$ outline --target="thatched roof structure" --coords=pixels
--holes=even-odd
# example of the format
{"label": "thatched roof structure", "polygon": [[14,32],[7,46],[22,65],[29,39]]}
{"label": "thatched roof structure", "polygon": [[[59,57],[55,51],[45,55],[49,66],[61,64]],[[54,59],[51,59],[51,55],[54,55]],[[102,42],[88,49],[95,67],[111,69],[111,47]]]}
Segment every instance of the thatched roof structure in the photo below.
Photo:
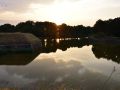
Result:
{"label": "thatched roof structure", "polygon": [[22,51],[20,52],[31,51],[35,51],[40,49],[41,47],[41,43],[40,39],[39,39],[33,35],[28,33],[0,33],[0,52],[3,52],[1,51],[6,52],[10,52],[8,51],[13,52],[17,52]]}

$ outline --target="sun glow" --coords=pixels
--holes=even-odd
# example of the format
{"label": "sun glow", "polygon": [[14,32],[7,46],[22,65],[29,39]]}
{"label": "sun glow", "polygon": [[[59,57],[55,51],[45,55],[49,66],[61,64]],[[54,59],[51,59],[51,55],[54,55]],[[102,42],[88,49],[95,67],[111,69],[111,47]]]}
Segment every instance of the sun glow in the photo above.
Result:
{"label": "sun glow", "polygon": [[[46,20],[54,22],[57,24],[59,24],[63,23],[67,20],[68,20],[72,19],[68,16],[72,13],[69,12],[73,9],[71,5],[72,5],[72,4],[68,2],[64,2],[60,3],[56,2],[53,4],[48,6],[44,6],[33,4],[32,3],[31,7],[33,11],[31,12],[35,11],[34,12],[33,18],[36,20],[43,20],[43,18],[44,18],[44,22]],[[45,17],[41,17],[40,18],[41,15]]]}
{"label": "sun glow", "polygon": [[120,0],[15,0],[17,1],[11,0],[0,0],[0,24],[5,23],[17,24],[19,22],[28,21],[26,20],[41,21],[48,21],[53,22],[57,24],[65,23],[69,25],[82,25],[80,24],[87,26],[93,26],[98,19],[106,20],[110,18],[120,17],[120,10],[119,12],[120,7]]}

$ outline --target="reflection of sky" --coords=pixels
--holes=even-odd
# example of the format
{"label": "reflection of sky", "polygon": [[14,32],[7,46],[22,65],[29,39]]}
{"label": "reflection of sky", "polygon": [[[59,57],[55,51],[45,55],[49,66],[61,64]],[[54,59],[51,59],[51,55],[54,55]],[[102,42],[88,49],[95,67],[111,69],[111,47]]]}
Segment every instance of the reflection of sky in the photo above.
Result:
{"label": "reflection of sky", "polygon": [[84,48],[79,48],[81,49],[75,48],[68,49],[68,50],[64,52],[60,50],[57,50],[57,53],[43,54],[42,54],[36,58],[39,58],[37,59],[49,58],[50,58],[50,57],[55,59],[57,63],[59,60],[64,60],[66,62],[72,60],[78,61],[81,62],[82,65],[88,69],[91,69],[92,71],[104,73],[105,75],[110,73],[111,71],[111,69],[112,71],[115,65],[116,69],[120,68],[119,67],[119,65],[114,62],[110,60],[110,61],[105,60],[107,59],[97,59],[94,55],[92,51],[91,53],[91,50],[92,46],[89,46],[89,49],[86,45]]}
{"label": "reflection of sky", "polygon": [[91,51],[91,46],[87,47],[87,46],[84,47],[79,49],[77,48],[73,48],[66,50],[68,51],[62,52],[61,50],[57,50],[57,52],[55,53],[44,54],[40,54],[33,62],[25,66],[0,66],[0,87],[11,87],[39,87],[43,88],[58,87],[77,88],[79,89],[84,88],[84,90],[96,90],[97,87],[98,89],[98,90],[102,87],[105,81],[109,76],[112,71],[114,66],[116,67],[116,71],[117,72],[113,73],[112,77],[107,84],[106,89],[108,90],[111,88],[116,88],[114,87],[120,88],[119,84],[118,82],[120,81],[119,76],[119,65],[111,61],[108,61],[104,59],[99,59],[99,60],[96,58],[95,57]]}

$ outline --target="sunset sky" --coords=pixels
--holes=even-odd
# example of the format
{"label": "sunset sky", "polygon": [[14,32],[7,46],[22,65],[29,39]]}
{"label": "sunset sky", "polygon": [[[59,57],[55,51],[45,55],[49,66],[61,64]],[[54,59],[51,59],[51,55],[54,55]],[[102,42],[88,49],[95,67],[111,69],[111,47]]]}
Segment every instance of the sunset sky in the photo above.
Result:
{"label": "sunset sky", "polygon": [[28,20],[41,21],[49,21],[54,22],[57,24],[66,23],[70,25],[76,25],[80,24],[93,26],[96,21],[96,20],[101,19],[105,20],[111,18],[115,18],[120,16],[120,0],[0,0],[0,24],[7,23],[15,24],[19,22]]}

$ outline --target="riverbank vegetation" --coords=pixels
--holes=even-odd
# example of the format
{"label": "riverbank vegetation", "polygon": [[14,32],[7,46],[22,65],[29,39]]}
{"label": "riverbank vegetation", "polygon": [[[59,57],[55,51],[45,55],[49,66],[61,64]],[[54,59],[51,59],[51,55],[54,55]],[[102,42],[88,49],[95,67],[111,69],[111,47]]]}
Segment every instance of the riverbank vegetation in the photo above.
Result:
{"label": "riverbank vegetation", "polygon": [[55,23],[46,21],[44,22],[37,22],[31,21],[21,22],[16,25],[7,24],[1,25],[0,26],[0,32],[9,33],[20,32],[27,33],[31,33],[40,38],[55,38],[53,39],[60,38],[76,38],[93,37],[97,37],[95,38],[102,37],[120,37],[120,17],[118,17],[118,18],[106,20],[100,20],[96,21],[96,22],[93,27],[89,26],[78,25],[76,26],[71,26],[64,23],[60,25],[56,25]]}

